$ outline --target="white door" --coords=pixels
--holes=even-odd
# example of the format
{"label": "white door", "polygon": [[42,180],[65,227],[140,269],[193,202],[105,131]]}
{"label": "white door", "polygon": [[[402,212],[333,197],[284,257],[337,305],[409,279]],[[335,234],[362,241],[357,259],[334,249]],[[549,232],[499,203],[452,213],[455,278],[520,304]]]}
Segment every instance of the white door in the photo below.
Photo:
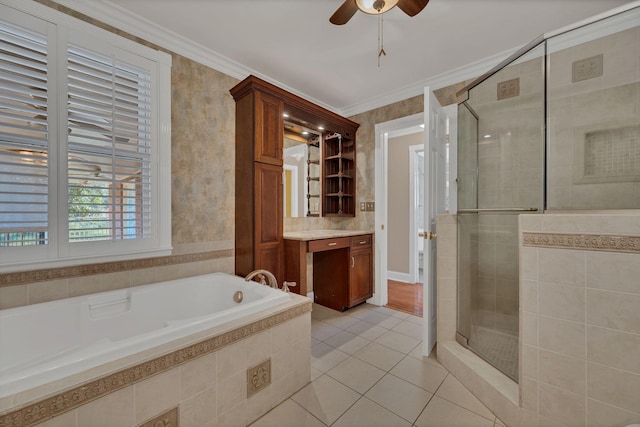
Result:
{"label": "white door", "polygon": [[436,245],[436,216],[445,212],[446,172],[446,149],[447,115],[430,89],[426,86],[424,100],[425,147],[424,152],[424,192],[424,232],[422,238],[424,238],[424,264],[423,317],[424,321],[423,336],[423,355],[429,355],[436,341]]}

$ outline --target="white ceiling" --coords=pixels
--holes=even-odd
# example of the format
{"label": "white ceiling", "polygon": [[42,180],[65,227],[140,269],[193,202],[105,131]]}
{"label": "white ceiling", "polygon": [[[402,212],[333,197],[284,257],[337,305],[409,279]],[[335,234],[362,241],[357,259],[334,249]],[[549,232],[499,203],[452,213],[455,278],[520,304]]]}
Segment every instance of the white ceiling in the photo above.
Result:
{"label": "white ceiling", "polygon": [[[111,16],[122,19],[122,12],[135,14],[124,30],[151,39],[147,28],[154,28],[156,34],[165,32],[164,41],[178,40],[195,43],[192,50],[215,56],[220,69],[238,78],[254,73],[341,114],[352,114],[421,93],[420,88],[431,81],[446,81],[446,73],[492,56],[492,61],[484,61],[478,74],[491,68],[505,53],[529,42],[540,35],[627,3],[627,0],[432,0],[420,14],[410,18],[396,7],[384,15],[384,45],[387,55],[377,67],[377,17],[358,12],[346,25],[336,26],[329,23],[329,18],[344,0],[95,0],[81,4],[100,4],[112,10]],[[77,2],[61,0],[64,5]]]}

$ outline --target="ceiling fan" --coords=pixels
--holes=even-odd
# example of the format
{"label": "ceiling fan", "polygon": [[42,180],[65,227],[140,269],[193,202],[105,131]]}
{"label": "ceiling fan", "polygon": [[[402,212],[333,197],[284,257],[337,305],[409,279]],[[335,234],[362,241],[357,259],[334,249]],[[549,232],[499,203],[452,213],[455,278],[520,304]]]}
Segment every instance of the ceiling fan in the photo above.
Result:
{"label": "ceiling fan", "polygon": [[381,14],[386,12],[396,6],[411,17],[417,15],[427,4],[429,0],[346,0],[329,19],[331,23],[337,25],[342,25],[348,22],[358,10],[362,11],[369,14]]}

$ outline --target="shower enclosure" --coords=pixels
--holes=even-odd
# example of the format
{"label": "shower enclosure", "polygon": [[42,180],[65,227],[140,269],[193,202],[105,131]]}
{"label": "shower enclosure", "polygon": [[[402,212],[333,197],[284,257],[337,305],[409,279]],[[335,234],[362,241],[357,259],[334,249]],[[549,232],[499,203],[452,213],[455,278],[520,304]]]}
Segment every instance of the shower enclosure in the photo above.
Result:
{"label": "shower enclosure", "polygon": [[542,36],[469,85],[458,94],[458,312],[457,323],[458,341],[518,382],[519,293],[518,214],[541,214],[556,210],[640,209],[640,26],[640,7],[635,7],[596,21]]}

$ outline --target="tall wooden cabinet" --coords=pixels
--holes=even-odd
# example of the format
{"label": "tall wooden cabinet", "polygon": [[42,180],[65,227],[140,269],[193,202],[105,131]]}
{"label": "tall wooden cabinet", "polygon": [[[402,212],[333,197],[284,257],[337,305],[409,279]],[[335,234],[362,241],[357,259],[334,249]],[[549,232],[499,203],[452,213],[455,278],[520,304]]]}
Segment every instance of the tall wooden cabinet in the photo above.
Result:
{"label": "tall wooden cabinet", "polygon": [[281,283],[284,273],[282,178],[283,150],[283,134],[282,117],[284,106],[283,101],[277,97],[264,92],[250,81],[246,80],[232,89],[231,93],[236,101],[236,116],[235,219],[235,243],[236,247],[235,268],[236,275],[245,275],[256,269],[270,270]]}
{"label": "tall wooden cabinet", "polygon": [[[286,278],[284,272],[283,216],[283,189],[282,185],[284,113],[309,127],[323,128],[349,137],[355,148],[355,136],[358,124],[253,76],[249,76],[230,90],[236,104],[235,229],[235,273],[243,276],[256,269],[266,269],[274,273],[280,284]],[[355,192],[355,179],[352,185]],[[355,162],[352,167],[355,174]]]}

